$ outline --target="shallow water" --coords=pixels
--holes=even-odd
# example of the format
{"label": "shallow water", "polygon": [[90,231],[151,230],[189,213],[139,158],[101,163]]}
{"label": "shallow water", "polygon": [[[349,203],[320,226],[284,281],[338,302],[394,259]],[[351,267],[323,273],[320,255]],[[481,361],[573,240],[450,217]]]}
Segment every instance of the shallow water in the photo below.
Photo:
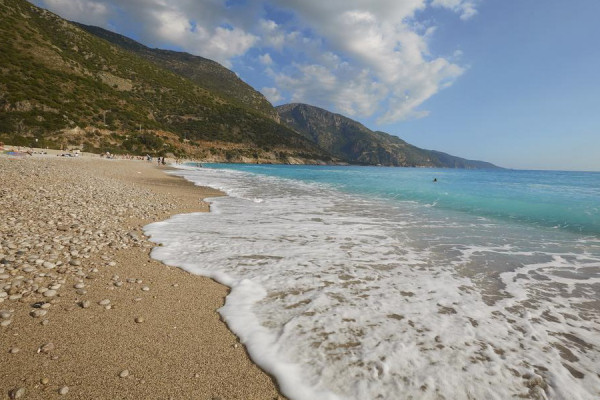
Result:
{"label": "shallow water", "polygon": [[[597,204],[598,174],[559,173],[553,178],[543,173],[466,171],[342,167],[338,168],[239,166],[235,169],[189,169],[176,172],[199,184],[222,189],[230,196],[212,199],[212,212],[182,215],[145,227],[152,240],[164,244],[153,251],[153,257],[196,273],[213,277],[233,289],[220,313],[247,346],[253,360],[275,376],[284,394],[293,399],[505,399],[509,398],[592,399],[600,398],[600,241]],[[549,195],[553,187],[561,187],[560,193]]]}

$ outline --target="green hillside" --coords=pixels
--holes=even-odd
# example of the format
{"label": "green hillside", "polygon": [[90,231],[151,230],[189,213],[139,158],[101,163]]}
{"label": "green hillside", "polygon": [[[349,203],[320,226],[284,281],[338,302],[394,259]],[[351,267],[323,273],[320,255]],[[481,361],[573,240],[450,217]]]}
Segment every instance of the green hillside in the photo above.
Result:
{"label": "green hillside", "polygon": [[185,53],[149,48],[126,37],[100,28],[69,22],[24,0],[0,0],[0,141],[16,145],[58,148],[79,148],[87,151],[102,152],[186,156],[209,161],[261,163],[327,163],[343,161],[356,164],[373,165],[467,168],[497,168],[489,163],[467,160],[439,152],[417,148],[392,135],[372,131],[356,121],[309,105],[291,104],[274,108],[263,95],[244,82],[234,73],[214,61]]}
{"label": "green hillside", "polygon": [[124,49],[134,53],[167,69],[179,75],[189,79],[199,86],[212,92],[231,103],[250,108],[264,114],[272,119],[278,120],[278,113],[262,94],[240,79],[235,73],[216,62],[202,57],[192,55],[188,53],[149,48],[129,38],[98,27],[74,23],[81,28]]}
{"label": "green hillside", "polygon": [[39,145],[52,147],[79,146],[91,151],[173,153],[235,161],[287,162],[289,158],[302,158],[310,160],[330,160],[329,156],[309,141],[269,117],[268,108],[259,97],[252,101],[244,98],[250,92],[244,86],[243,94],[235,100],[235,85],[242,86],[246,84],[224,85],[221,90],[196,83],[201,78],[192,74],[196,58],[178,72],[176,68],[167,69],[153,61],[97,37],[47,11],[34,6],[23,0],[3,0],[0,4],[0,13],[2,17],[0,51],[0,141],[29,146],[36,138]]}

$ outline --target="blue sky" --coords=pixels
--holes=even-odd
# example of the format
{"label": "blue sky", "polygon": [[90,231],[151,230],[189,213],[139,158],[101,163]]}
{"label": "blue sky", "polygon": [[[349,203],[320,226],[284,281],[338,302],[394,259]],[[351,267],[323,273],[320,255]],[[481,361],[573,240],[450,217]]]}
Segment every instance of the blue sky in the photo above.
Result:
{"label": "blue sky", "polygon": [[322,107],[360,121],[369,128],[395,134],[412,144],[468,158],[485,160],[509,168],[539,169],[600,170],[600,26],[597,22],[600,6],[599,0],[326,0],[59,0],[36,0],[37,4],[71,20],[100,26],[131,37],[149,46],[180,50],[216,60],[234,71],[276,105],[292,102],[302,102]]}

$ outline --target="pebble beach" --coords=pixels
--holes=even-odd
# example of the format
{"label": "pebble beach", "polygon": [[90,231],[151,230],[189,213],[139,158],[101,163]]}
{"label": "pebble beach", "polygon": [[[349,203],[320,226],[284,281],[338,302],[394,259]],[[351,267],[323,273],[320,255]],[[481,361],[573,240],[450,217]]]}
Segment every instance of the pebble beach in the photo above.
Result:
{"label": "pebble beach", "polygon": [[48,155],[18,157],[0,156],[0,399],[213,399],[282,399],[272,379],[250,361],[244,347],[222,321],[217,311],[223,304],[228,288],[213,281],[152,260],[149,255],[153,246],[143,234],[142,227],[151,222],[163,220],[174,214],[209,210],[209,205],[200,199],[220,195],[214,189],[197,187],[181,178],[168,175],[165,168],[144,161],[108,160],[90,156],[64,158]]}

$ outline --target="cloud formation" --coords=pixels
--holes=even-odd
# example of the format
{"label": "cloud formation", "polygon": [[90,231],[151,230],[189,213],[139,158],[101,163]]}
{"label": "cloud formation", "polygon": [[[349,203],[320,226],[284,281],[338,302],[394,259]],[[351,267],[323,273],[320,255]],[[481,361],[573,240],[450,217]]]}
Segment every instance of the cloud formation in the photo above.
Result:
{"label": "cloud formation", "polygon": [[464,20],[468,19],[472,17],[477,13],[474,0],[433,0],[432,5],[435,7],[441,7],[445,8],[450,9],[460,14],[460,18]]}
{"label": "cloud formation", "polygon": [[[476,15],[475,0],[168,0],[38,0],[39,4],[67,18],[104,27],[134,37],[150,46],[175,48],[215,60],[230,67],[264,72],[256,80],[269,100],[275,103],[283,101],[306,102],[354,117],[376,117],[381,124],[426,116],[428,112],[419,108],[441,89],[450,86],[465,70],[447,58],[431,55],[428,44],[436,29],[419,21],[420,14],[429,8],[450,10],[464,20]],[[253,85],[253,77],[248,77],[249,83]]]}
{"label": "cloud formation", "polygon": [[62,17],[69,20],[74,20],[81,23],[105,25],[108,19],[110,13],[109,6],[103,1],[75,0],[44,0],[41,5],[58,14]]}
{"label": "cloud formation", "polygon": [[261,90],[262,93],[270,102],[275,104],[283,100],[283,96],[280,94],[278,89],[273,87],[263,87]]}

